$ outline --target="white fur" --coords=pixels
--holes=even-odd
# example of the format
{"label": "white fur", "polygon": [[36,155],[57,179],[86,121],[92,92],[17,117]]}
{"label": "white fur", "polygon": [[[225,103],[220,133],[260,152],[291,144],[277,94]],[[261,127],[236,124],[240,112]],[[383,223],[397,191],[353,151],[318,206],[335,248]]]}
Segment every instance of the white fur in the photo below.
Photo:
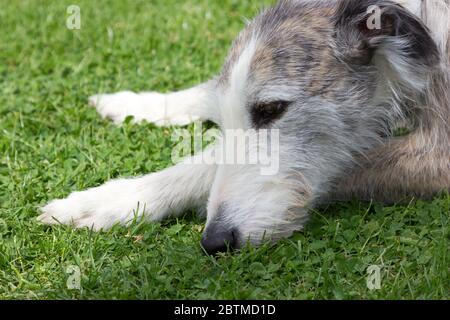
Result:
{"label": "white fur", "polygon": [[220,124],[223,129],[241,129],[245,128],[245,104],[247,100],[246,94],[249,90],[245,87],[249,85],[247,79],[252,58],[254,55],[257,45],[257,40],[253,38],[249,42],[244,49],[235,65],[233,66],[230,77],[229,85],[221,97],[220,101],[221,119]]}
{"label": "white fur", "polygon": [[[244,113],[246,98],[245,94],[246,92],[245,87],[247,84],[247,79],[252,58],[256,49],[256,40],[252,39],[244,49],[241,55],[231,71],[230,80],[230,84],[221,96],[220,103],[221,119],[220,124],[223,130],[238,129],[244,129],[245,125],[245,120]],[[222,165],[219,169],[212,188],[207,209],[209,222],[216,214],[220,201],[223,197],[222,190],[225,179],[227,176],[225,169],[231,167]]]}
{"label": "white fur", "polygon": [[[66,199],[56,200],[51,202],[41,209],[42,213],[39,217],[39,221],[48,224],[71,224],[77,227],[91,227],[95,230],[107,229],[118,223],[124,225],[136,218],[146,217],[144,218],[151,221],[158,221],[172,215],[177,215],[190,208],[204,209],[205,203],[215,175],[216,166],[200,164],[193,165],[188,163],[199,163],[195,159],[187,159],[186,162],[156,173],[133,179],[121,179],[113,180],[101,186],[83,191],[73,193]],[[211,149],[204,152],[212,152]],[[201,157],[201,154],[195,157]]]}
{"label": "white fur", "polygon": [[178,125],[186,125],[194,121],[201,120],[213,120],[217,119],[217,113],[214,108],[210,107],[212,103],[209,101],[215,99],[211,95],[212,90],[209,90],[208,86],[204,85],[178,92],[165,94],[155,92],[143,93],[135,93],[128,91],[121,92],[113,94],[101,94],[95,95],[89,98],[90,104],[96,107],[97,111],[104,117],[112,120],[117,124],[122,122],[129,116],[134,116],[133,122],[139,122],[145,120],[153,123],[159,126]]}

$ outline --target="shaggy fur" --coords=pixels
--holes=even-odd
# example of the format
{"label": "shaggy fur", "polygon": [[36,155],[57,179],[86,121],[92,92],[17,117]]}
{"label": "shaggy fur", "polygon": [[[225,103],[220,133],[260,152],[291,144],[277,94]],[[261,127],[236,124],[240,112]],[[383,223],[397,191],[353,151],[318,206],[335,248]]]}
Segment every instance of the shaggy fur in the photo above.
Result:
{"label": "shaggy fur", "polygon": [[406,136],[389,139],[382,145],[369,152],[366,157],[359,160],[360,166],[355,168],[349,176],[339,180],[334,199],[347,199],[351,197],[367,200],[373,200],[389,203],[409,201],[413,198],[431,198],[443,190],[449,190],[450,186],[450,1],[446,0],[408,1],[398,1],[403,4],[409,4],[413,12],[417,14],[428,27],[438,47],[440,56],[440,62],[430,75],[423,92],[423,99],[402,102],[409,107],[415,109],[413,114],[407,119],[412,132]]}

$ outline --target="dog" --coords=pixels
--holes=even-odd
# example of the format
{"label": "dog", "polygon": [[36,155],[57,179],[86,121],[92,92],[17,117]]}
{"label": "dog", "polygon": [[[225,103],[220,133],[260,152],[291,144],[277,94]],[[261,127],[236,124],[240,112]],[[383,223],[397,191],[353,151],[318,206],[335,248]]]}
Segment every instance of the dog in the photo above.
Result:
{"label": "dog", "polygon": [[[415,198],[430,198],[450,189],[450,0],[282,0],[251,21],[235,40],[219,75],[204,84],[183,91],[165,94],[124,92],[95,95],[88,100],[102,116],[120,124],[130,115],[136,123],[144,120],[160,125],[186,125],[194,121],[213,121],[221,130],[279,130],[279,171],[273,175],[261,175],[259,165],[202,163],[202,156],[216,157],[226,138],[218,141],[201,152],[165,170],[137,178],[113,180],[101,186],[71,194],[68,198],[53,201],[41,208],[40,221],[47,224],[71,224],[76,228],[89,227],[95,230],[107,229],[116,224],[127,225],[137,217],[155,221],[181,214],[187,209],[196,208],[207,220],[200,245],[210,254],[240,248],[248,242],[253,245],[285,238],[302,229],[308,219],[308,209],[334,201],[343,201],[353,198],[391,203],[406,201]],[[394,136],[395,129],[407,125],[410,131],[407,135]]]}

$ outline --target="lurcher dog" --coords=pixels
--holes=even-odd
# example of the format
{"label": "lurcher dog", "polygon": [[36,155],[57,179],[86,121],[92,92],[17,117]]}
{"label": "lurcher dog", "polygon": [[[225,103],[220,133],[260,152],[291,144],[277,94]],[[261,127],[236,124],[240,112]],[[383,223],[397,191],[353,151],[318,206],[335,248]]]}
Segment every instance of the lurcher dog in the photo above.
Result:
{"label": "lurcher dog", "polygon": [[[208,218],[201,244],[209,254],[240,247],[247,241],[257,246],[263,239],[278,240],[302,229],[308,216],[308,208],[333,201],[355,198],[392,203],[414,198],[429,198],[450,189],[450,37],[450,0],[284,0],[263,12],[245,27],[235,41],[219,75],[208,82],[188,90],[169,94],[120,92],[93,96],[90,101],[101,115],[119,123],[131,114],[136,122],[144,120],[160,125],[185,125],[193,121],[209,120],[216,123],[222,132],[233,130],[271,130],[267,140],[277,141],[279,165],[277,172],[269,175],[261,174],[259,164],[204,163],[204,157],[216,158],[227,138],[222,138],[199,154],[163,171],[132,179],[118,179],[88,190],[71,194],[68,198],[51,202],[43,207],[39,220],[48,224],[61,223],[104,230],[117,223],[127,224],[137,216],[153,221],[179,214],[189,208],[196,208]],[[410,134],[394,138],[393,132],[401,123],[409,126]],[[250,145],[243,153],[250,153],[254,150]]]}

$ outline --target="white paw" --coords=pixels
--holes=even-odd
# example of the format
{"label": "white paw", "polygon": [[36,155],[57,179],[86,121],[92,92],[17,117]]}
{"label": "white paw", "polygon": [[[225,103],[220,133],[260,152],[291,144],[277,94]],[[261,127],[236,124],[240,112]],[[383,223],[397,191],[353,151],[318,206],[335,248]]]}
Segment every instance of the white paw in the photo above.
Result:
{"label": "white paw", "polygon": [[[111,94],[100,94],[89,97],[88,101],[90,105],[94,106],[102,117],[110,119],[118,124],[123,122],[127,116],[133,116],[136,123],[144,119],[140,117],[143,112],[143,108],[141,104],[141,100],[138,94],[127,91]],[[155,95],[155,102],[157,102],[156,110],[161,102],[158,96]]]}
{"label": "white paw", "polygon": [[133,220],[137,214],[141,214],[142,210],[139,207],[140,205],[136,199],[128,194],[124,194],[122,190],[115,190],[114,185],[108,184],[101,187],[95,188],[80,192],[74,192],[67,198],[52,201],[45,206],[41,208],[41,214],[37,220],[45,224],[64,224],[71,225],[77,228],[88,227],[95,230],[108,229],[117,224],[125,225]]}
{"label": "white paw", "polygon": [[89,97],[89,104],[95,107],[101,116],[105,118],[109,118],[117,124],[121,123],[129,116],[133,116],[133,121],[136,123],[146,120],[159,126],[178,125],[186,125],[194,121],[198,120],[198,117],[194,117],[190,115],[182,114],[169,114],[167,106],[166,95],[154,92],[138,94],[128,91],[111,94],[100,94]]}

